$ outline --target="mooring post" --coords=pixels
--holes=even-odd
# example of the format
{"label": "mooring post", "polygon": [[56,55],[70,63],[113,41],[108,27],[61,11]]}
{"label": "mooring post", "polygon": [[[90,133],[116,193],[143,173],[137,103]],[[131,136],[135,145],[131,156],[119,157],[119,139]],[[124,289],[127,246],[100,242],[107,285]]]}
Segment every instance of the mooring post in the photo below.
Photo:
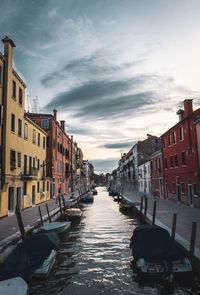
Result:
{"label": "mooring post", "polygon": [[192,222],[192,229],[191,234],[190,249],[190,253],[192,259],[194,255],[195,246],[196,236],[197,224],[196,222]]}
{"label": "mooring post", "polygon": [[62,196],[62,200],[63,204],[64,212],[66,211],[66,207],[65,200],[64,196]]}
{"label": "mooring post", "polygon": [[156,211],[156,207],[157,203],[158,202],[154,201],[153,212],[152,225],[156,224],[155,223]]}
{"label": "mooring post", "polygon": [[25,230],[21,214],[21,211],[17,205],[16,208],[16,214],[17,220],[21,235],[22,240],[24,241],[26,236]]}
{"label": "mooring post", "polygon": [[42,226],[44,225],[44,224],[43,220],[40,206],[38,206],[39,213]]}
{"label": "mooring post", "polygon": [[175,239],[176,229],[177,215],[177,213],[174,213],[173,216],[172,229],[171,236],[173,240]]}
{"label": "mooring post", "polygon": [[51,221],[51,217],[49,213],[49,210],[47,202],[45,205],[46,205],[47,214],[48,214],[49,223],[53,222]]}
{"label": "mooring post", "polygon": [[140,213],[140,221],[142,221],[142,215],[143,205],[143,201],[144,199],[142,195],[141,197],[140,210],[139,215]]}
{"label": "mooring post", "polygon": [[63,214],[62,211],[61,201],[59,196],[58,195],[58,200],[60,209],[61,215]]}
{"label": "mooring post", "polygon": [[145,223],[147,212],[148,205],[148,201],[147,197],[145,197],[145,201],[144,214],[143,222]]}

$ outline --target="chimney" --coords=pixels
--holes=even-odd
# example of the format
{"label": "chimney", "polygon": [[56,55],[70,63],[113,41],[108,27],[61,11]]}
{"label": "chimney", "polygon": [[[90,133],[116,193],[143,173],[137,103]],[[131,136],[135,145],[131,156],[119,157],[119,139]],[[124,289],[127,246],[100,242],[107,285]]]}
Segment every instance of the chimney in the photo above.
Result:
{"label": "chimney", "polygon": [[176,113],[179,117],[179,123],[184,117],[184,111],[181,109],[179,109]]}
{"label": "chimney", "polygon": [[63,131],[65,131],[65,120],[61,120],[60,123],[60,125]]}
{"label": "chimney", "polygon": [[184,117],[186,117],[191,113],[193,112],[193,107],[192,103],[193,99],[187,99],[183,101],[184,105]]}
{"label": "chimney", "polygon": [[2,39],[2,41],[4,45],[4,56],[7,62],[7,66],[11,68],[12,70],[13,56],[13,48],[16,47],[15,43],[10,38],[6,36]]}
{"label": "chimney", "polygon": [[53,116],[55,120],[56,122],[57,120],[57,110],[55,108],[53,111]]}

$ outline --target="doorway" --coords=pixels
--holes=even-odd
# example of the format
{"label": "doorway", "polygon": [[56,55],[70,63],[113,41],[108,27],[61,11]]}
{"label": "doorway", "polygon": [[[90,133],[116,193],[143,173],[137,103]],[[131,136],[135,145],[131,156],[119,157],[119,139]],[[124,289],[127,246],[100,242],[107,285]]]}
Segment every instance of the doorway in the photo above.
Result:
{"label": "doorway", "polygon": [[9,187],[8,198],[8,214],[10,214],[14,213],[14,187]]}
{"label": "doorway", "polygon": [[36,189],[34,184],[32,187],[32,205],[35,205]]}
{"label": "doorway", "polygon": [[17,207],[20,209],[22,209],[22,188],[21,187],[17,187]]}
{"label": "doorway", "polygon": [[188,190],[189,204],[191,206],[193,206],[193,191],[192,184],[189,183],[188,186]]}

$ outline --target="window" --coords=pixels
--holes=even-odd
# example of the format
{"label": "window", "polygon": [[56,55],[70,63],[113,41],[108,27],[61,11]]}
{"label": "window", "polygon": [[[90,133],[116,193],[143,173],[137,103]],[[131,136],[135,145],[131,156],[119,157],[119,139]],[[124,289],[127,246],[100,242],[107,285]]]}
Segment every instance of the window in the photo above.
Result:
{"label": "window", "polygon": [[177,153],[174,157],[174,163],[175,167],[178,167],[178,157]]}
{"label": "window", "polygon": [[38,146],[40,146],[40,133],[38,133]]}
{"label": "window", "polygon": [[13,114],[11,114],[11,131],[14,132],[15,132],[15,115]]}
{"label": "window", "polygon": [[45,149],[45,137],[43,137],[43,149]]}
{"label": "window", "polygon": [[33,169],[35,169],[35,157],[33,157]]}
{"label": "window", "polygon": [[40,191],[40,182],[38,180],[37,185],[37,193],[41,192]]}
{"label": "window", "polygon": [[37,162],[38,170],[39,172],[40,169],[40,162],[39,158]]}
{"label": "window", "polygon": [[12,95],[15,100],[16,98],[16,83],[14,80],[13,82]]}
{"label": "window", "polygon": [[21,153],[19,151],[17,155],[17,161],[19,169],[21,166]]}
{"label": "window", "polygon": [[22,120],[20,119],[18,119],[18,136],[20,136],[21,138],[22,134]]}
{"label": "window", "polygon": [[43,193],[45,190],[45,181],[43,181]]}
{"label": "window", "polygon": [[43,119],[41,122],[41,128],[46,129],[50,128],[49,127],[49,119]]}
{"label": "window", "polygon": [[184,183],[182,181],[181,186],[181,194],[184,194]]}
{"label": "window", "polygon": [[49,181],[47,181],[47,191],[49,191]]}
{"label": "window", "polygon": [[37,130],[33,129],[33,136],[32,140],[33,144],[36,144],[36,131]]}
{"label": "window", "polygon": [[174,145],[176,142],[176,133],[175,130],[172,134],[172,139]]}
{"label": "window", "polygon": [[23,192],[25,196],[27,193],[27,182],[24,182],[23,191],[25,192]]}
{"label": "window", "polygon": [[168,167],[167,158],[164,159],[165,166],[166,170]]}
{"label": "window", "polygon": [[0,66],[0,86],[2,83],[2,66]]}
{"label": "window", "polygon": [[173,167],[173,156],[170,156],[170,167]]}
{"label": "window", "polygon": [[185,166],[186,164],[186,155],[184,150],[182,153],[182,165]]}
{"label": "window", "polygon": [[180,141],[181,140],[185,139],[184,138],[184,130],[182,125],[179,130]]}
{"label": "window", "polygon": [[28,125],[26,122],[24,125],[24,139],[28,139]]}
{"label": "window", "polygon": [[166,139],[164,137],[162,141],[163,143],[163,148],[166,148]]}
{"label": "window", "polygon": [[158,169],[161,169],[161,160],[162,159],[158,158]]}
{"label": "window", "polygon": [[19,88],[19,105],[22,106],[23,96],[22,90],[23,89]]}
{"label": "window", "polygon": [[10,150],[10,165],[11,169],[16,168],[16,154],[15,150]]}
{"label": "window", "polygon": [[197,191],[196,184],[193,184],[193,194],[196,195],[197,195]]}
{"label": "window", "polygon": [[168,135],[168,146],[172,145],[171,144],[171,135]]}
{"label": "window", "polygon": [[47,136],[46,141],[46,147],[49,148],[49,136]]}

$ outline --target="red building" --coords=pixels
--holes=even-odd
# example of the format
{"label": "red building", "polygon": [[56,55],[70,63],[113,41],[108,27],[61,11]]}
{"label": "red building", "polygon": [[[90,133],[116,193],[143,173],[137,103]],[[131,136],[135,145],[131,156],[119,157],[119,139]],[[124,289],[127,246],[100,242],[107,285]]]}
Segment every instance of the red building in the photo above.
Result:
{"label": "red building", "polygon": [[192,99],[186,99],[184,102],[184,110],[179,109],[177,113],[179,116],[179,122],[161,136],[162,144],[163,173],[164,183],[164,189],[165,197],[197,207],[200,207],[200,181],[198,147],[197,143],[200,136],[199,133],[200,129],[197,129],[198,120],[200,117],[200,108],[194,111],[193,112]]}
{"label": "red building", "polygon": [[48,133],[47,142],[47,159],[46,163],[47,169],[47,176],[51,178],[51,187],[50,191],[51,193],[51,197],[56,196],[60,193],[64,194],[69,192],[70,178],[70,166],[71,164],[70,157],[71,141],[65,131],[65,121],[60,121],[60,125],[57,119],[57,110],[53,110],[53,115],[49,114],[27,113],[28,118],[29,117],[43,129]]}
{"label": "red building", "polygon": [[162,152],[163,151],[159,150],[157,151],[151,155],[151,193],[153,196],[157,196],[163,198],[164,194],[163,187],[163,173],[162,156]]}

